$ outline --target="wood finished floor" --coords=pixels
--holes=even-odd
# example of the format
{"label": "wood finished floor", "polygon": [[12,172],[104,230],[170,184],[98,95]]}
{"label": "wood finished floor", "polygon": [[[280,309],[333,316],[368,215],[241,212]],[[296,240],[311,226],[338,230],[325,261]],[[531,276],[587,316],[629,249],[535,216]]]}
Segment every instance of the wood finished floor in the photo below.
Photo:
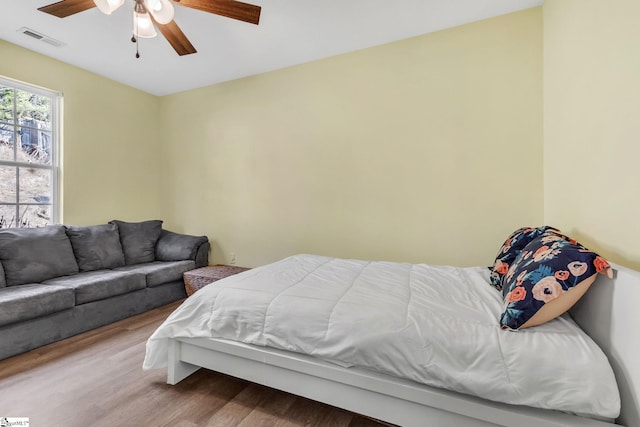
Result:
{"label": "wood finished floor", "polygon": [[165,384],[166,370],[142,371],[141,367],[144,356],[146,339],[179,303],[175,303],[145,313],[0,362],[0,416],[29,417],[31,426],[63,426],[67,427],[108,426],[169,426],[174,427],[217,426],[323,426],[378,427],[387,425],[343,410],[225,375],[202,369],[174,387]]}

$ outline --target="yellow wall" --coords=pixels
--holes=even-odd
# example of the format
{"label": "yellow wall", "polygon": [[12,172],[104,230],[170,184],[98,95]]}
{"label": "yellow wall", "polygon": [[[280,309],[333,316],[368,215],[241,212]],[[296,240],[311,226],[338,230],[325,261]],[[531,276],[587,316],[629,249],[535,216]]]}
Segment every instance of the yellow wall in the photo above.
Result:
{"label": "yellow wall", "polygon": [[63,222],[70,224],[99,224],[115,218],[134,220],[161,217],[160,204],[161,189],[157,180],[161,173],[157,151],[160,134],[158,123],[160,100],[153,96],[0,40],[0,75],[40,86],[63,93],[64,103],[63,177],[62,181],[63,199]]}
{"label": "yellow wall", "polygon": [[544,156],[545,222],[556,226],[573,235],[584,244],[611,260],[640,270],[640,228],[638,222],[640,207],[640,169],[638,165],[640,157],[640,43],[640,3],[636,0],[546,0],[544,6]]}
{"label": "yellow wall", "polygon": [[303,252],[349,257],[467,265],[490,264],[501,242],[516,227],[543,223],[542,131],[542,41],[541,8],[533,9],[354,53],[162,98],[164,129],[164,213],[167,226],[178,231],[208,234],[213,244],[212,261],[227,262],[232,251],[240,265],[255,266],[292,254]]}

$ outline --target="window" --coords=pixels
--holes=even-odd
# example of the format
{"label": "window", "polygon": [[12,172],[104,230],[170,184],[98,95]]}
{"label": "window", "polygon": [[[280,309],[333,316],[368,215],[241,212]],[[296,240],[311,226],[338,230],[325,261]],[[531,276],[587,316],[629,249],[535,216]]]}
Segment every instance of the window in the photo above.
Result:
{"label": "window", "polygon": [[21,227],[38,227],[58,222],[58,163],[60,94],[0,77],[0,228]]}

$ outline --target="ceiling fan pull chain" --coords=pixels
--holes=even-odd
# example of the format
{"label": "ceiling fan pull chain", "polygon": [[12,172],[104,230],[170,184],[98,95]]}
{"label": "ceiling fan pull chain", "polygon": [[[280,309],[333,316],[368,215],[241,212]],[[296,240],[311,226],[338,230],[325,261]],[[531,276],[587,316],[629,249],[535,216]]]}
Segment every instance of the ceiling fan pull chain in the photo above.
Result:
{"label": "ceiling fan pull chain", "polygon": [[139,59],[140,57],[139,50],[139,46],[138,42],[139,38],[134,35],[138,32],[137,25],[138,25],[137,20],[134,19],[134,29],[133,34],[131,40],[133,42],[136,44],[136,56],[135,54],[136,59]]}

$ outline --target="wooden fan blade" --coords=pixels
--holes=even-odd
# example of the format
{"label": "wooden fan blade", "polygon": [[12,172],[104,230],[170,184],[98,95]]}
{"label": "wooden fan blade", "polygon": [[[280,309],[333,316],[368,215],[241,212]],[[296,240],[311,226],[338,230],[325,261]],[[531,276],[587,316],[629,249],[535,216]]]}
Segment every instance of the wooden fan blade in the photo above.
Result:
{"label": "wooden fan blade", "polygon": [[58,17],[63,18],[92,8],[96,6],[93,0],[63,0],[58,2],[45,6],[38,8],[38,10]]}
{"label": "wooden fan blade", "polygon": [[233,0],[173,0],[178,4],[195,9],[219,15],[238,20],[258,25],[261,11],[261,7],[254,5]]}
{"label": "wooden fan blade", "polygon": [[197,51],[173,19],[169,24],[159,24],[153,18],[151,14],[149,14],[159,30],[171,45],[177,53],[181,56],[196,53]]}

